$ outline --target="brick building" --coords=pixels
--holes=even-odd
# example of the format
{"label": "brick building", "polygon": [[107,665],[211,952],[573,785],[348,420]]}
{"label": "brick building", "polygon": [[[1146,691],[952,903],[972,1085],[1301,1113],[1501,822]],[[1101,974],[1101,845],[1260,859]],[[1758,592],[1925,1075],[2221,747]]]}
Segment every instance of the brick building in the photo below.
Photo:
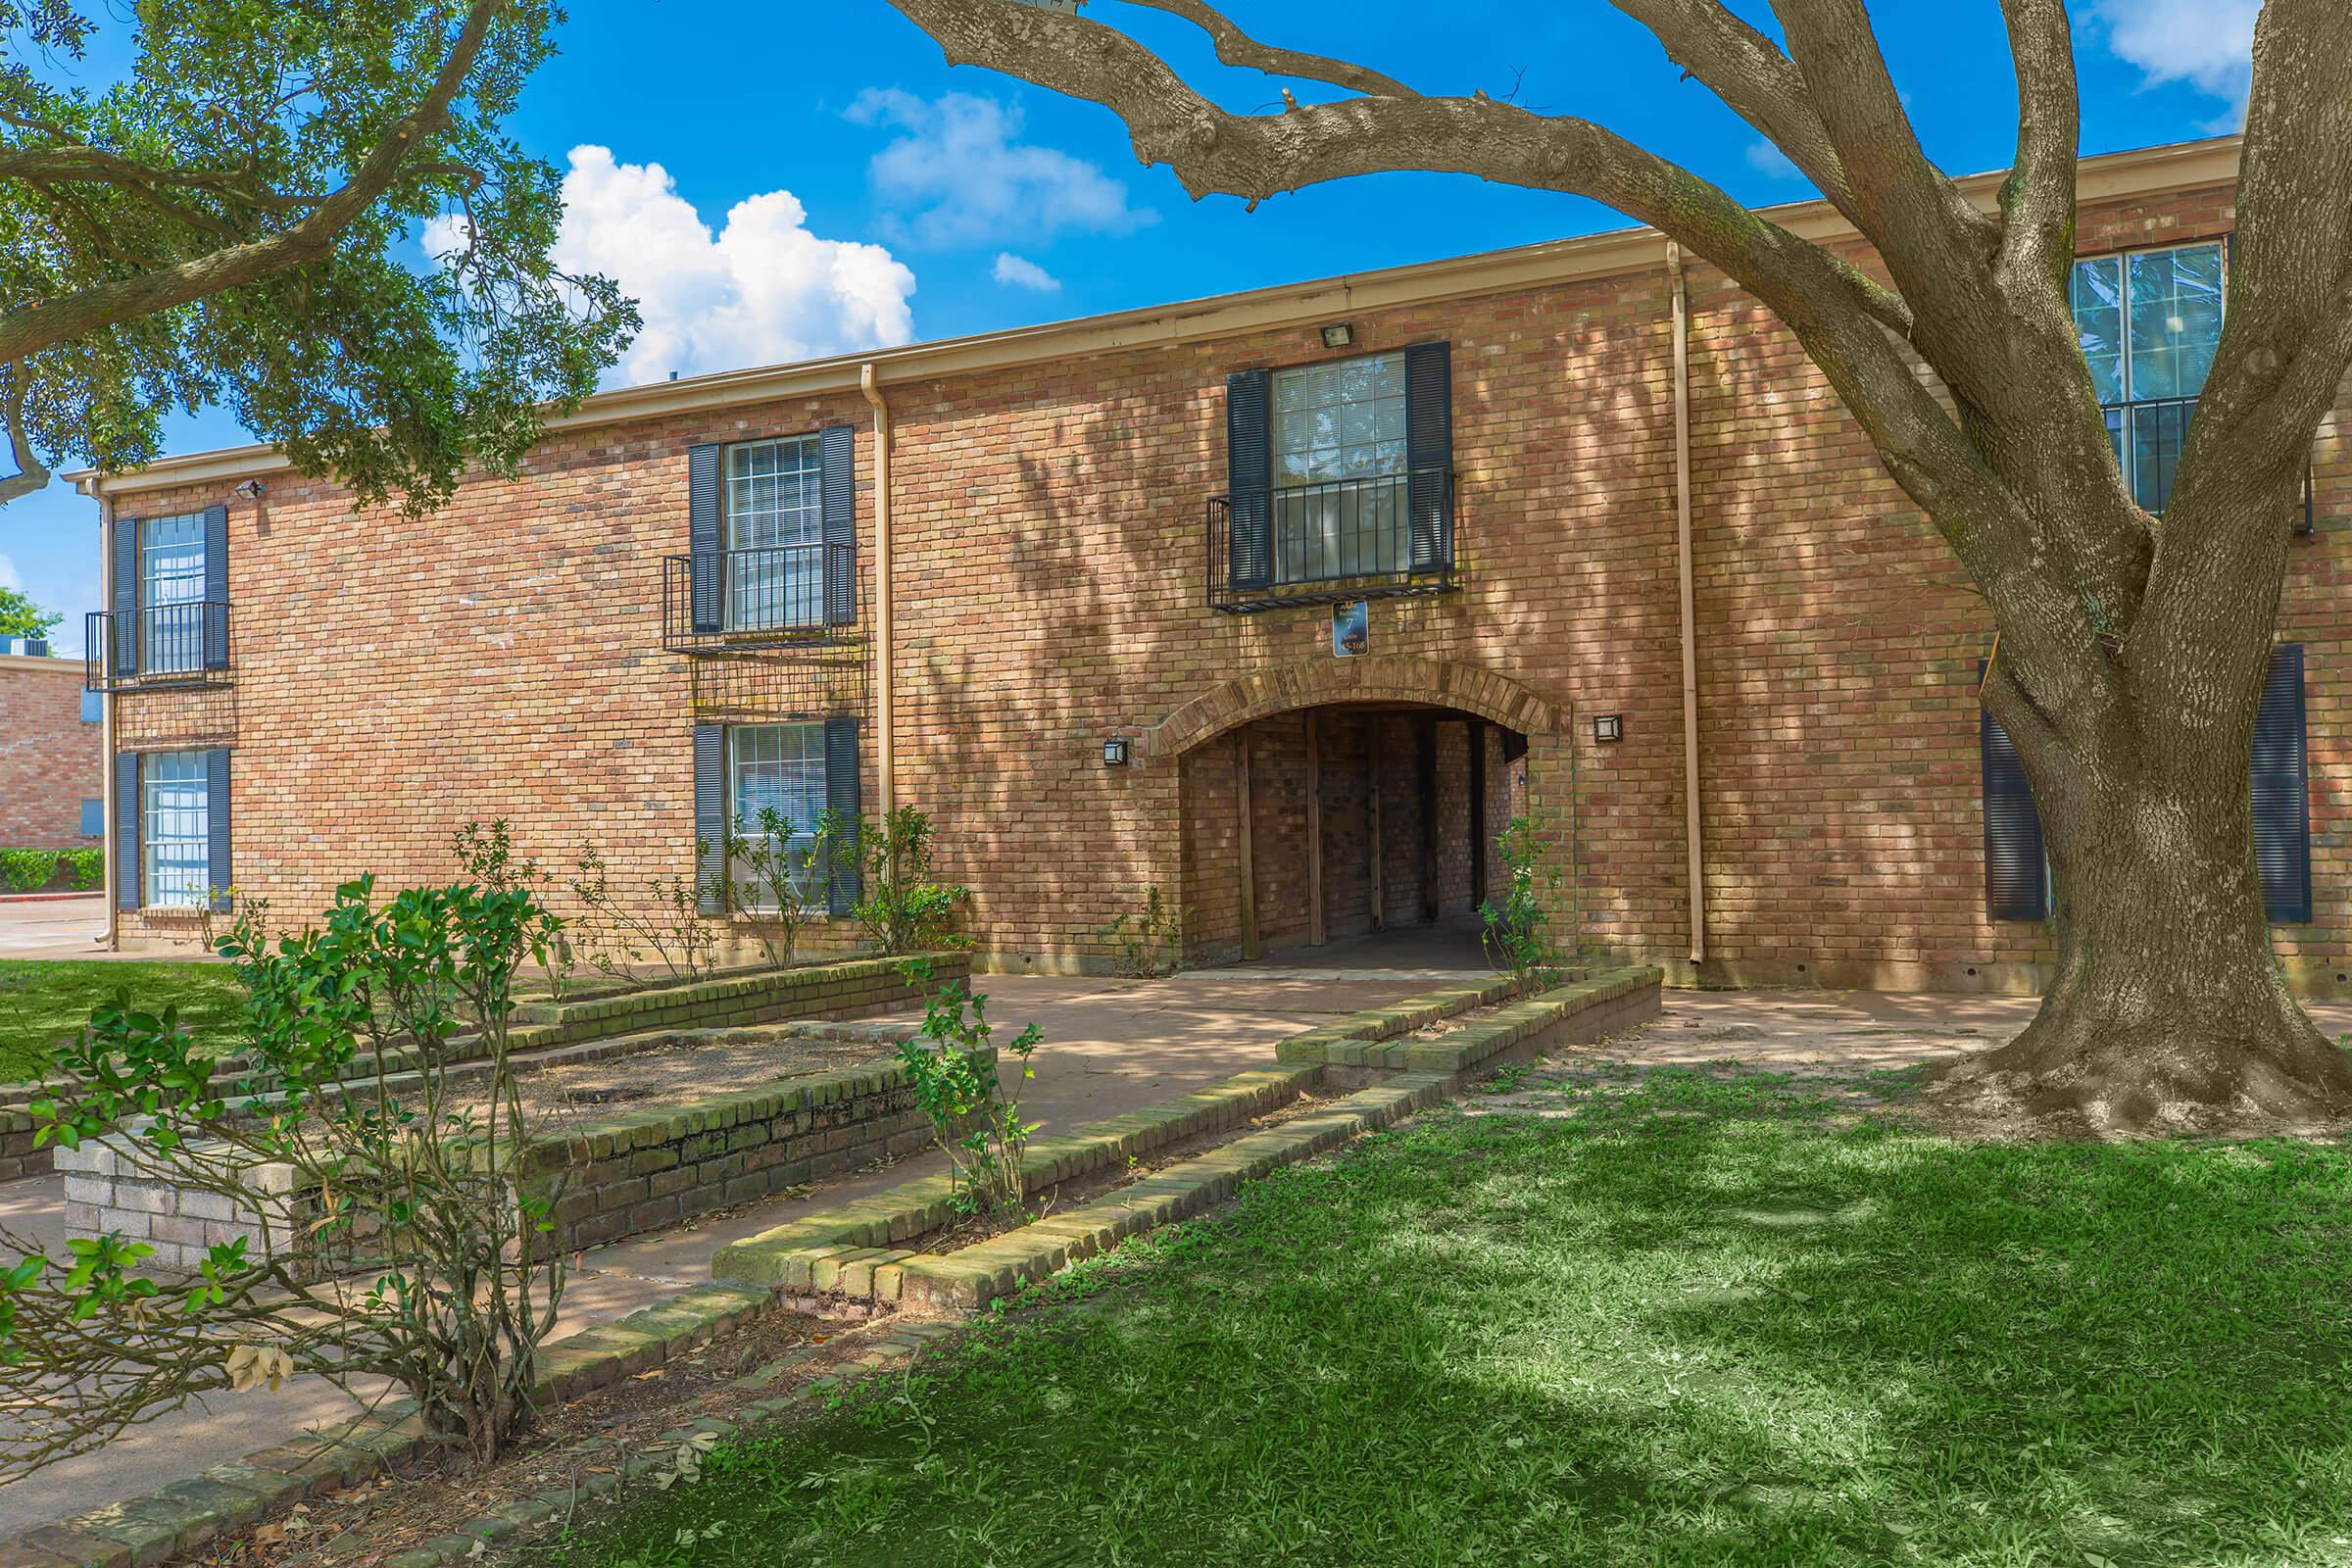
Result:
{"label": "brick building", "polygon": [[[1267,951],[1463,914],[1497,878],[1492,836],[1531,806],[1546,825],[1562,922],[1581,945],[1724,980],[2028,989],[2050,954],[2034,811],[1974,696],[1990,625],[1958,569],[1788,333],[1749,296],[1647,230],[1630,230],[1160,309],[606,393],[555,425],[519,478],[476,475],[432,518],[365,510],[258,448],[168,460],[138,473],[82,480],[105,503],[117,715],[111,786],[125,943],[185,932],[184,906],[226,881],[304,911],[362,867],[396,881],[448,874],[450,834],[466,819],[508,815],[524,850],[558,864],[592,844],[624,889],[695,871],[695,841],[729,812],[920,806],[940,822],[945,870],[975,889],[972,931],[1001,964],[1080,967],[1107,955],[1101,928],[1156,885],[1188,906],[1195,954]],[[2227,138],[2085,163],[2076,303],[2133,485],[2157,507],[2220,320],[2237,147]],[[2337,559],[2351,462],[2340,417],[2323,431],[2280,624],[2298,653],[2256,768],[2284,948],[2307,984],[2339,985],[2352,965],[2345,810],[2331,778],[2346,742]],[[1772,216],[1871,262],[1834,213],[1815,203]]]}
{"label": "brick building", "polygon": [[100,697],[84,690],[83,667],[79,661],[0,651],[0,848],[47,850],[76,849],[102,843],[104,753]]}

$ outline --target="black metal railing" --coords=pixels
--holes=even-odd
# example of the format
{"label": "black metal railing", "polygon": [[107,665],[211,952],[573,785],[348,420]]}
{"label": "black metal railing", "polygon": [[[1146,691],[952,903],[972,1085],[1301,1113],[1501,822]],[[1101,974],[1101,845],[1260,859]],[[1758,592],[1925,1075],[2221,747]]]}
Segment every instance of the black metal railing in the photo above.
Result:
{"label": "black metal railing", "polygon": [[685,652],[731,650],[827,640],[857,622],[856,547],[846,543],[819,544],[694,554],[664,558],[663,646]]}
{"label": "black metal railing", "polygon": [[224,600],[194,600],[142,607],[132,612],[92,612],[85,618],[85,689],[97,690],[218,684],[226,682],[231,665],[229,604]]}
{"label": "black metal railing", "polygon": [[1454,587],[1454,475],[1442,469],[1427,470],[1211,496],[1206,507],[1208,604],[1219,612],[1242,612],[1294,605],[1442,593]]}
{"label": "black metal railing", "polygon": [[[2192,397],[2110,405],[2104,408],[2109,428],[2130,478],[2133,499],[2150,514],[2161,517],[2169,504],[2198,400]],[[2312,534],[2316,525],[2316,494],[2312,475],[2308,470],[2301,502],[2291,524],[2296,534]]]}

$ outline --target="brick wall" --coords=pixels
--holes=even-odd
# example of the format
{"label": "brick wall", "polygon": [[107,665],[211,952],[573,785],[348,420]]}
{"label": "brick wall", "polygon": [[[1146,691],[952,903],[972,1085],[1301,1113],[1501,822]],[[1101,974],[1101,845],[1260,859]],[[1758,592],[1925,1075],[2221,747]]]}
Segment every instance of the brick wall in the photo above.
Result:
{"label": "brick wall", "polygon": [[82,802],[103,797],[103,724],[81,722],[83,672],[78,661],[0,654],[0,848],[71,849],[100,842],[81,834]]}
{"label": "brick wall", "polygon": [[[869,411],[848,393],[558,432],[516,481],[476,476],[439,517],[353,513],[329,487],[282,476],[263,503],[230,503],[230,569],[239,667],[225,697],[125,699],[132,743],[221,736],[236,746],[236,880],[291,911],[322,905],[337,881],[368,866],[395,881],[447,872],[446,839],[464,819],[508,814],[525,851],[558,861],[594,841],[626,885],[687,869],[692,839],[687,659],[659,650],[660,557],[686,549],[686,445],[857,423],[861,546],[871,540]],[[1100,763],[1104,735],[1145,733],[1242,675],[1331,665],[1326,609],[1220,616],[1202,602],[1202,501],[1223,490],[1225,375],[1328,357],[1305,326],[894,383],[901,797],[940,819],[943,871],[974,886],[973,930],[998,962],[1053,967],[1104,956],[1098,929],[1144,889],[1233,885],[1233,732],[1119,769]],[[1876,465],[1862,435],[1785,329],[1716,273],[1693,268],[1691,352],[1701,760],[1711,971],[1717,978],[2019,986],[2048,955],[2047,931],[1984,918],[1973,673],[1990,628],[1946,550]],[[1462,589],[1448,597],[1373,605],[1372,657],[1495,679],[1504,703],[1430,701],[1492,718],[1524,694],[1559,720],[1490,792],[1544,813],[1570,883],[1567,933],[1589,950],[1676,961],[1688,949],[1668,280],[1663,269],[1353,315],[1356,354],[1440,338],[1451,343]],[[2280,624],[2310,644],[2317,922],[2284,938],[2310,978],[2352,977],[2352,808],[2341,785],[2352,665],[2342,655],[2342,536],[2352,524],[2352,449],[2339,416],[2318,447],[2319,536],[2297,544]],[[2227,188],[2084,210],[2084,252],[2218,234],[2231,220]],[[1291,729],[1275,725],[1251,742],[1262,904],[1293,875]],[[1415,800],[1414,752],[1387,718],[1366,733],[1385,814]],[[1419,918],[1418,845],[1387,835],[1391,919]],[[1238,911],[1199,903],[1191,939],[1203,952],[1238,942]],[[144,496],[123,511],[174,510],[222,498],[217,488]],[[1325,795],[1327,864],[1349,830],[1347,799]],[[1364,895],[1335,884],[1327,906],[1342,935]],[[1593,746],[1588,715],[1623,713],[1622,743]],[[1261,907],[1261,941],[1288,938],[1283,906]],[[1446,865],[1447,905],[1466,902],[1466,869]]]}

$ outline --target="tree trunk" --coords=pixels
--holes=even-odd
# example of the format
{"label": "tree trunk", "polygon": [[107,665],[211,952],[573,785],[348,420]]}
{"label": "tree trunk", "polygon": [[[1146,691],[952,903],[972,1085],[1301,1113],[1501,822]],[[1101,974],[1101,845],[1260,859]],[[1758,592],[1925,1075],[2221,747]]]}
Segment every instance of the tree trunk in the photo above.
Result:
{"label": "tree trunk", "polygon": [[2325,1038],[2289,994],[2271,938],[2254,856],[2247,766],[2256,690],[2246,691],[2242,722],[2219,726],[2235,738],[2131,758],[2012,733],[2042,808],[2059,948],[2056,974],[2034,1020],[2018,1040],[1944,1074],[1943,1095],[1987,1094],[2036,1117],[2078,1114],[2096,1130],[2258,1128],[2328,1120],[2352,1113],[2352,1056]]}

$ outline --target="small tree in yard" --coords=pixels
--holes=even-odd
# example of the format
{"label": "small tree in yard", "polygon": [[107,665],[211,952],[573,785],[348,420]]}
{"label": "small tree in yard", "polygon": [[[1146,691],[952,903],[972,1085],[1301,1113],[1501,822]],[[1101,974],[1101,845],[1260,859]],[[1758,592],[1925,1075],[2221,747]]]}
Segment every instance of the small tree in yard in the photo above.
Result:
{"label": "small tree in yard", "polygon": [[248,988],[247,1075],[226,1082],[218,1054],[175,1023],[122,1003],[99,1008],[31,1107],[43,1138],[71,1148],[106,1135],[123,1172],[209,1199],[253,1236],[213,1246],[194,1276],[154,1277],[141,1266],[155,1249],[115,1234],[74,1240],[62,1259],[8,1236],[20,1258],[0,1279],[0,1478],[101,1445],[125,1428],[208,1395],[316,1374],[345,1388],[383,1377],[414,1398],[433,1431],[476,1460],[494,1460],[530,1416],[535,1351],[555,1321],[564,1283],[564,1254],[547,1241],[553,1193],[534,1189],[527,1120],[507,1052],[514,975],[525,959],[545,961],[558,925],[525,891],[466,885],[411,890],[375,905],[372,877],[344,886],[320,927],[271,942],[249,911],[219,942]]}
{"label": "small tree in yard", "polygon": [[2059,917],[2057,973],[2034,1021],[2016,1041],[1955,1071],[1944,1091],[2081,1110],[2108,1125],[2191,1117],[2332,1115],[2352,1111],[2352,1058],[2327,1042],[2290,997],[2270,943],[2252,841],[2248,765],[2294,511],[2316,431],[2352,364],[2352,8],[2337,0],[2267,0],[2257,23],[2226,325],[2161,521],[2126,490],[2069,306],[2081,121],[2066,0],[1999,0],[2019,92],[2015,168],[1989,210],[1972,200],[1922,151],[1862,0],[1773,0],[1785,43],[1749,25],[1720,0],[1611,0],[1662,42],[1670,59],[1784,153],[1875,250],[1884,272],[1868,271],[1750,211],[1706,181],[1591,122],[1486,96],[1430,95],[1362,64],[1260,44],[1202,0],[1132,0],[1198,24],[1225,63],[1336,88],[1335,100],[1228,113],[1134,37],[1062,7],[1006,0],[891,0],[959,64],[977,64],[1107,108],[1124,121],[1143,163],[1170,165],[1190,193],[1258,201],[1311,184],[1389,171],[1447,172],[1595,199],[1648,223],[1718,268],[1778,314],[1859,422],[1888,474],[1924,511],[1984,597],[1998,642],[1984,701],[2016,743],[2044,822]]}
{"label": "small tree in yard", "polygon": [[[930,993],[921,1033],[901,1045],[900,1055],[919,1108],[931,1124],[937,1146],[949,1156],[959,1205],[972,1212],[1015,1213],[1025,1201],[1024,1156],[1027,1143],[1040,1124],[1021,1119],[1019,1084],[1006,1094],[998,1048],[993,1043],[994,1026],[986,1021],[986,999],[958,981],[933,988],[933,971],[919,960],[901,968],[911,987]],[[1004,1048],[1018,1063],[1020,1084],[1036,1076],[1029,1061],[1042,1038],[1042,1028],[1031,1022]]]}
{"label": "small tree in yard", "polygon": [[1495,850],[1506,875],[1503,896],[1481,904],[1482,946],[1521,980],[1549,985],[1557,982],[1559,952],[1546,932],[1550,899],[1560,880],[1553,861],[1543,853],[1546,824],[1539,813],[1515,815],[1495,839]]}
{"label": "small tree in yard", "polygon": [[824,812],[824,835],[863,867],[864,893],[851,910],[870,944],[882,955],[898,955],[952,946],[956,940],[955,922],[970,896],[965,886],[934,882],[934,824],[927,814],[912,807],[899,807],[875,823],[859,819],[843,824]]}

